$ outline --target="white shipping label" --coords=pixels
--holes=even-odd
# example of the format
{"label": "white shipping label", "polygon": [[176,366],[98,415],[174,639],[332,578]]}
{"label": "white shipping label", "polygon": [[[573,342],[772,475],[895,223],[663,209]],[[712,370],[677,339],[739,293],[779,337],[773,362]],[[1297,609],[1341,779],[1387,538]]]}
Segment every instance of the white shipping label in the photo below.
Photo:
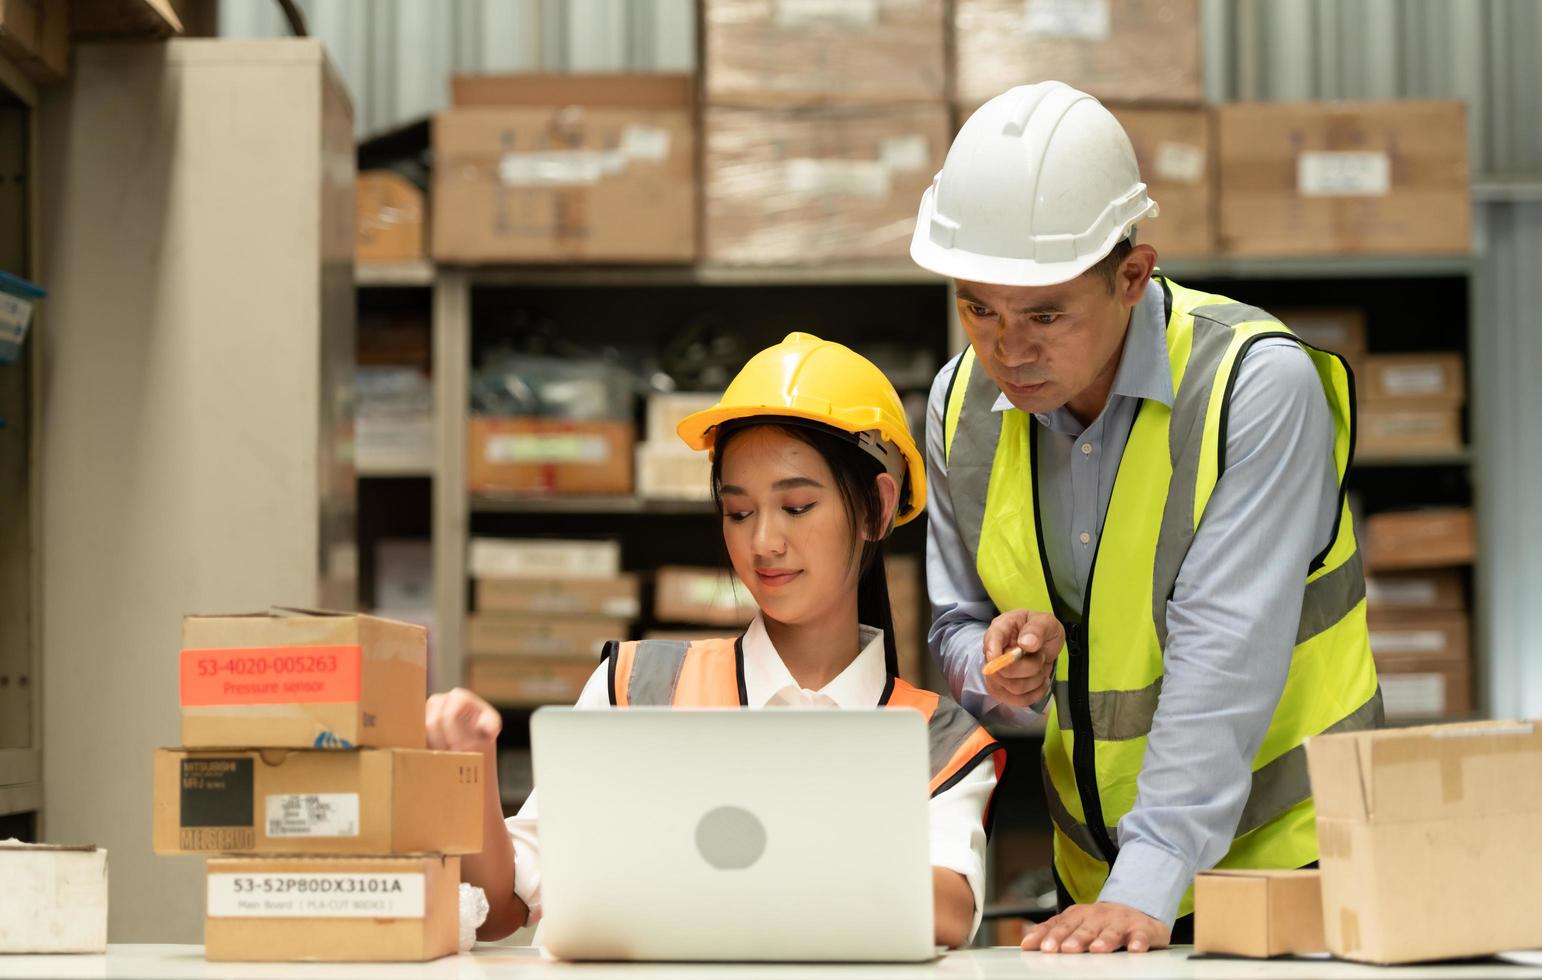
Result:
{"label": "white shipping label", "polygon": [[1032,37],[1050,39],[1070,39],[1105,42],[1110,36],[1110,0],[1026,0],[1024,29]]}
{"label": "white shipping label", "polygon": [[880,161],[799,158],[786,161],[785,182],[787,193],[793,196],[811,198],[842,196],[881,199],[891,195],[892,183],[890,169]]}
{"label": "white shipping label", "polygon": [[546,434],[522,434],[495,436],[487,438],[484,453],[488,463],[512,463],[535,464],[579,463],[594,464],[603,463],[609,458],[610,446],[605,438],[595,435],[550,433]]}
{"label": "white shipping label", "polygon": [[1375,654],[1438,654],[1446,651],[1446,637],[1444,632],[1440,630],[1374,630],[1370,631],[1370,645]]}
{"label": "white shipping label", "polygon": [[1386,153],[1361,151],[1306,151],[1298,157],[1298,192],[1304,197],[1352,197],[1385,196],[1391,192],[1391,173],[1390,158]]}
{"label": "white shipping label", "polygon": [[782,27],[798,27],[818,22],[834,23],[852,26],[872,26],[878,24],[880,9],[879,0],[776,0],[776,23]]}
{"label": "white shipping label", "polygon": [[671,144],[671,138],[668,130],[658,127],[633,124],[625,127],[622,132],[620,153],[625,157],[646,162],[661,163],[667,159]]}
{"label": "white shipping label", "polygon": [[1382,690],[1385,714],[1389,717],[1427,717],[1443,715],[1446,703],[1446,679],[1443,674],[1435,673],[1405,674],[1390,674],[1382,673],[1377,676]]}
{"label": "white shipping label", "polygon": [[1366,581],[1367,596],[1371,604],[1386,606],[1403,606],[1416,607],[1429,605],[1436,601],[1437,589],[1435,582],[1427,580],[1382,580],[1368,577]]}
{"label": "white shipping label", "polygon": [[571,150],[504,154],[499,161],[499,180],[505,186],[533,187],[588,186],[619,173],[625,168],[627,158],[622,151],[604,150]]}
{"label": "white shipping label", "polygon": [[924,170],[930,161],[929,144],[925,136],[914,134],[908,136],[885,138],[879,144],[879,161],[893,171],[900,172],[914,172]]}
{"label": "white shipping label", "polygon": [[422,919],[427,906],[423,873],[261,873],[248,874],[215,873],[208,875],[207,916],[214,918],[374,918]]}
{"label": "white shipping label", "polygon": [[1438,395],[1446,390],[1446,372],[1440,365],[1421,365],[1417,366],[1387,367],[1381,370],[1379,375],[1382,386],[1390,394],[1400,396],[1415,396]]}
{"label": "white shipping label", "polygon": [[267,837],[272,838],[295,837],[357,837],[359,833],[359,795],[355,793],[337,793],[333,794],[271,794],[266,797]]}
{"label": "white shipping label", "polygon": [[1366,424],[1377,434],[1390,437],[1413,437],[1434,436],[1446,430],[1446,419],[1443,415],[1419,412],[1384,415],[1365,420]]}
{"label": "white shipping label", "polygon": [[1160,141],[1156,148],[1153,165],[1155,178],[1172,183],[1195,184],[1201,183],[1205,175],[1206,155],[1204,147],[1186,143]]}

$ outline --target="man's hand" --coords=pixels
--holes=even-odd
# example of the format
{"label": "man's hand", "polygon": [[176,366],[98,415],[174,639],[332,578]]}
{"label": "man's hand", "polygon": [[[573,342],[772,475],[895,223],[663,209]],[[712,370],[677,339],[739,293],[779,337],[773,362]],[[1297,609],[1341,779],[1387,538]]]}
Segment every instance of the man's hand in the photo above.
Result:
{"label": "man's hand", "polygon": [[1075,905],[1051,919],[1030,929],[1022,940],[1022,949],[1049,953],[1112,952],[1126,947],[1132,954],[1169,946],[1171,935],[1170,928],[1157,920],[1128,906],[1109,902],[1100,902],[1095,904]]}
{"label": "man's hand", "polygon": [[497,737],[501,729],[501,714],[478,695],[461,688],[456,688],[447,693],[430,695],[426,704],[427,747],[433,750],[490,752],[495,746]]}
{"label": "man's hand", "polygon": [[1064,645],[1064,629],[1052,614],[1019,609],[1001,614],[992,621],[984,636],[984,662],[988,663],[1013,647],[1020,647],[1024,655],[995,673],[984,677],[986,692],[997,701],[1013,707],[1029,707],[1041,701],[1049,692],[1056,661]]}

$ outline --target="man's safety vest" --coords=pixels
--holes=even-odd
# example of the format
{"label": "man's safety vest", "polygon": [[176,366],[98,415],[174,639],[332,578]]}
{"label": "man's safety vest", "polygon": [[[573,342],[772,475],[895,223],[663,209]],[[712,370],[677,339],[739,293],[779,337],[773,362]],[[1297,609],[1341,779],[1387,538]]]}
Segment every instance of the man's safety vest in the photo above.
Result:
{"label": "man's safety vest", "polygon": [[[997,609],[1054,611],[1066,628],[1066,645],[1056,664],[1042,760],[1046,794],[1054,827],[1055,868],[1076,903],[1095,902],[1118,852],[1117,822],[1134,806],[1143,756],[1161,691],[1168,602],[1226,461],[1227,412],[1240,363],[1252,344],[1266,337],[1296,337],[1265,311],[1160,279],[1167,311],[1166,343],[1175,398],[1171,408],[1147,398],[1139,406],[1118,470],[1079,619],[1064,609],[1052,582],[1040,523],[1039,426],[1031,412],[992,410],[1001,393],[968,349],[957,360],[947,396],[944,433],[948,487],[961,539],[974,555],[979,577]],[[1311,561],[1286,686],[1252,765],[1251,788],[1230,848],[1219,867],[1297,868],[1317,860],[1317,838],[1303,742],[1311,734],[1377,727],[1383,710],[1368,639],[1363,568],[1343,490],[1354,445],[1354,381],[1342,357],[1303,345],[1316,367],[1334,419],[1339,511],[1330,544]],[[1183,897],[1179,915],[1192,912],[1192,888]]]}

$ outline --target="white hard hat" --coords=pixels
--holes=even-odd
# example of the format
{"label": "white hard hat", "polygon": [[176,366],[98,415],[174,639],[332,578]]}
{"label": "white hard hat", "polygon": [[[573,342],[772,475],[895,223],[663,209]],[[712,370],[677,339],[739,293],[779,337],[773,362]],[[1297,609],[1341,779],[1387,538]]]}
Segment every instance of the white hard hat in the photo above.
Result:
{"label": "white hard hat", "polygon": [[1007,286],[1043,286],[1069,281],[1091,268],[1132,232],[1136,223],[1159,212],[1145,191],[1130,140],[1114,116],[1096,99],[1055,80],[1014,88],[986,103],[968,119],[952,144],[943,167],[923,196],[911,246],[911,256],[919,266],[948,277]]}

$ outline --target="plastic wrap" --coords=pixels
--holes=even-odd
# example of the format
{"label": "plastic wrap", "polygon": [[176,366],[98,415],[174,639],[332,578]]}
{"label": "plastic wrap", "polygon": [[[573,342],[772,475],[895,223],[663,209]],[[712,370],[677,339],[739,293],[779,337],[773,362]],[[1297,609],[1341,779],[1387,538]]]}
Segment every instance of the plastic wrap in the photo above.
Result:
{"label": "plastic wrap", "polygon": [[952,133],[949,110],[943,103],[923,105],[875,107],[766,108],[709,107],[705,112],[706,254],[712,261],[751,264],[906,257],[920,199],[945,157]]}
{"label": "plastic wrap", "polygon": [[943,0],[702,0],[704,93],[707,103],[887,103],[935,101],[946,99],[945,18]]}
{"label": "plastic wrap", "polygon": [[458,949],[462,952],[469,952],[475,944],[477,930],[485,921],[491,909],[482,888],[464,883],[459,884],[459,928]]}
{"label": "plastic wrap", "polygon": [[1199,0],[955,0],[956,96],[964,106],[974,107],[1015,86],[1054,78],[1104,99],[1150,102],[1197,103],[1203,99]]}

